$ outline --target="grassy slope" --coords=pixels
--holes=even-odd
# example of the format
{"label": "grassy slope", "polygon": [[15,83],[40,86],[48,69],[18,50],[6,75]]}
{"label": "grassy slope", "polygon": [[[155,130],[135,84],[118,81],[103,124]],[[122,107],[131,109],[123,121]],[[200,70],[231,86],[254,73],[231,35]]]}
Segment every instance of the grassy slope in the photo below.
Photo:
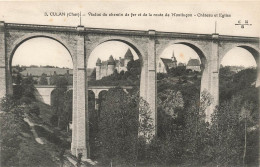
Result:
{"label": "grassy slope", "polygon": [[[53,113],[50,106],[41,102],[34,102],[39,106],[40,110],[40,114],[38,118],[37,116],[30,114],[29,117],[30,121],[31,121],[36,124],[35,125],[34,127],[39,137],[43,140],[45,144],[43,145],[38,146],[38,148],[41,148],[46,153],[52,157],[52,158],[57,162],[52,165],[56,166],[60,166],[56,164],[59,164],[60,153],[64,147],[65,151],[70,149],[70,133],[68,133],[64,132],[59,129],[52,126],[50,122],[50,118],[52,117]],[[36,149],[34,147],[27,145],[26,149],[32,150]]]}

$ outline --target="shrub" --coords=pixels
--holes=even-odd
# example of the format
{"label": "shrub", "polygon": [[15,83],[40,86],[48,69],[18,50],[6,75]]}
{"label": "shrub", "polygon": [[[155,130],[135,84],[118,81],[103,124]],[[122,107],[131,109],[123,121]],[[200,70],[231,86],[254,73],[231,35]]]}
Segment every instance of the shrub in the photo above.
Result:
{"label": "shrub", "polygon": [[31,114],[35,114],[37,116],[41,115],[40,114],[40,110],[39,106],[35,103],[31,105],[29,109],[29,111]]}

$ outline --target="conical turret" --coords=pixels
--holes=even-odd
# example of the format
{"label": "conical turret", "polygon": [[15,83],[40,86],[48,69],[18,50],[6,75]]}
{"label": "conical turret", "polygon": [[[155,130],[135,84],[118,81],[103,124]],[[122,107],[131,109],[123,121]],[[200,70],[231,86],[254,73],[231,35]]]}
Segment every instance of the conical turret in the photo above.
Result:
{"label": "conical turret", "polygon": [[130,49],[128,48],[127,52],[125,53],[124,60],[124,64],[126,68],[128,63],[129,62],[133,60],[133,55]]}
{"label": "conical turret", "polygon": [[114,73],[115,67],[115,61],[112,55],[108,58],[110,59],[107,61],[107,75],[112,75]]}
{"label": "conical turret", "polygon": [[108,65],[115,65],[115,61],[112,55],[109,57],[108,63],[107,61]]}
{"label": "conical turret", "polygon": [[102,65],[101,60],[99,57],[96,62],[96,66],[101,66]]}
{"label": "conical turret", "polygon": [[130,49],[128,48],[127,52],[125,54],[124,58],[126,59],[133,60],[133,55]]}

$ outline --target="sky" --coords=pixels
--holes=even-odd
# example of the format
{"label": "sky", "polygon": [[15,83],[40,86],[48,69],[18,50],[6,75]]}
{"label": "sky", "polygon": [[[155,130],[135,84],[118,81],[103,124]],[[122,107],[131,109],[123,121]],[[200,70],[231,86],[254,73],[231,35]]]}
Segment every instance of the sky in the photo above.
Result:
{"label": "sky", "polygon": [[[260,6],[260,2],[243,2],[239,1],[227,2],[218,2],[186,1],[182,2],[178,1],[141,1],[137,2],[131,1],[108,1],[67,2],[52,2],[48,1],[28,2],[0,2],[0,20],[10,23],[39,24],[48,25],[71,26],[76,26],[80,24],[80,20],[78,16],[56,16],[62,13],[72,13],[76,14],[82,12],[81,24],[86,27],[101,28],[144,30],[152,29],[158,31],[174,32],[195,33],[211,34],[215,32],[215,22],[217,22],[216,32],[222,35],[226,35],[249,36],[258,37],[260,33],[259,10]],[[28,63],[44,65],[46,64],[63,67],[72,67],[70,55],[66,51],[60,44],[54,41],[42,39],[32,39],[22,44],[16,51],[13,60],[13,64],[20,63],[18,64]],[[122,57],[126,51],[128,47],[118,43],[110,44],[104,43],[96,48],[92,53],[90,58],[95,57],[91,59],[89,67],[94,66],[98,56],[104,61],[112,54],[115,58]],[[251,55],[246,51],[240,48],[235,48],[229,52],[222,63],[223,64],[237,63],[241,65],[249,66],[254,65]],[[161,56],[170,58],[173,51],[178,61],[181,61],[180,57],[184,57],[186,62],[191,57],[197,56],[192,49],[186,46],[175,45],[166,48]],[[184,17],[138,16],[139,12],[142,16],[144,13],[149,14],[160,14],[173,13],[192,14],[192,17]],[[251,25],[244,28],[235,25],[239,20],[243,23],[247,19]],[[232,17],[197,17],[203,15],[226,14]],[[128,13],[130,16],[103,16],[104,13],[108,14],[123,14]],[[101,16],[91,16],[91,14],[101,14]],[[131,17],[131,13],[138,15]]]}

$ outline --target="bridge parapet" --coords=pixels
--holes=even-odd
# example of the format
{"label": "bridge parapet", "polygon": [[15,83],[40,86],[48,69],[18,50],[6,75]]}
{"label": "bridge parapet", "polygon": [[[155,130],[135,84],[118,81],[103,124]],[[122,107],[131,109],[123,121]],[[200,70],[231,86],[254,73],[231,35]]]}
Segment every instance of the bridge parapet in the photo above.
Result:
{"label": "bridge parapet", "polygon": [[[55,85],[35,85],[36,90],[37,88],[36,97],[37,99],[49,105],[51,105],[51,94],[56,87]],[[89,86],[88,89],[89,90],[93,91],[95,95],[95,99],[98,99],[99,97],[99,93],[104,90],[107,91],[112,88],[116,88],[118,86]],[[132,86],[123,86],[119,88],[122,88],[126,93],[127,91],[125,90],[131,89],[134,87]],[[72,85],[68,85],[70,86],[67,86],[68,90],[73,90],[73,86]]]}
{"label": "bridge parapet", "polygon": [[[69,26],[62,26],[46,25],[26,24],[10,23],[6,23],[2,21],[0,21],[3,25],[4,24],[6,29],[14,29],[31,30],[56,31],[60,31],[77,32],[77,27]],[[84,27],[84,32],[88,33],[109,34],[124,35],[145,36],[149,37],[149,31],[147,30],[136,30],[120,29],[116,29],[96,28]],[[185,38],[192,39],[211,40],[212,38],[212,34],[187,33],[177,32],[171,32],[155,31],[155,36],[157,37],[178,38],[182,38],[187,39]],[[224,35],[219,35],[219,40],[230,41],[234,41],[239,40],[237,41],[252,42],[259,42],[259,37],[234,36]]]}

